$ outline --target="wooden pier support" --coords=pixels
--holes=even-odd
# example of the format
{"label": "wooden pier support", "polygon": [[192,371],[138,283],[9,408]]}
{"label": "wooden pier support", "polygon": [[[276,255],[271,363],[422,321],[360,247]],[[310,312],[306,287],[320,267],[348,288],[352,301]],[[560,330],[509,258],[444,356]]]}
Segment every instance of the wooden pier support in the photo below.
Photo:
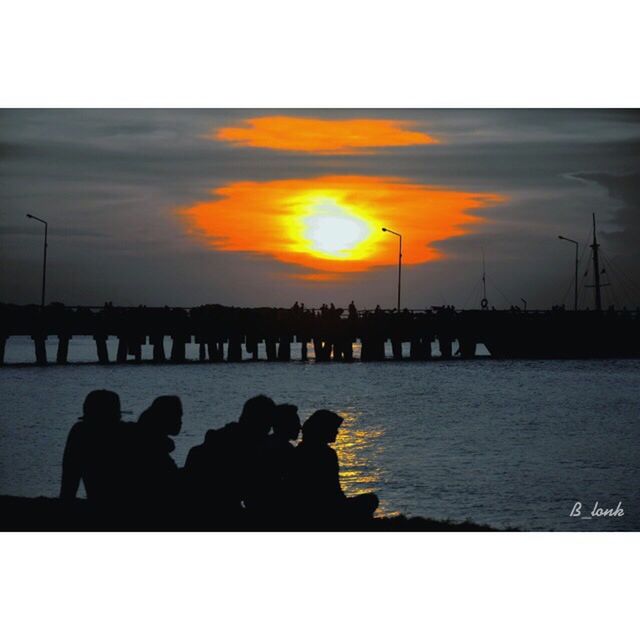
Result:
{"label": "wooden pier support", "polygon": [[208,358],[210,362],[223,362],[224,356],[223,343],[218,341],[217,339],[210,339],[207,343]]}
{"label": "wooden pier support", "polygon": [[385,340],[381,338],[366,337],[362,339],[361,361],[367,362],[384,361],[385,359]]}
{"label": "wooden pier support", "polygon": [[333,348],[333,360],[340,362],[353,362],[353,347],[351,339],[343,339],[338,342],[334,343]]}
{"label": "wooden pier support", "polygon": [[287,362],[291,360],[291,352],[290,337],[284,336],[280,338],[278,346],[277,359],[282,362]]}
{"label": "wooden pier support", "polygon": [[229,339],[227,357],[227,362],[242,362],[242,338],[235,336]]}
{"label": "wooden pier support", "polygon": [[5,335],[0,335],[0,365],[1,367],[4,363],[5,352],[6,346],[7,336]]}
{"label": "wooden pier support", "polygon": [[47,363],[46,341],[47,337],[45,336],[32,336],[33,341],[34,339],[36,362],[39,365],[46,365]]}
{"label": "wooden pier support", "polygon": [[441,354],[441,358],[446,359],[450,359],[452,356],[452,338],[448,336],[438,336],[438,340]]}
{"label": "wooden pier support", "polygon": [[153,346],[152,356],[153,362],[158,364],[166,362],[166,356],[164,346],[164,335],[154,335],[150,337],[150,342]]}
{"label": "wooden pier support", "polygon": [[107,346],[107,336],[103,335],[94,335],[94,341],[95,339],[98,361],[101,364],[109,364],[109,358]]}
{"label": "wooden pier support", "polygon": [[181,335],[172,335],[172,345],[170,358],[171,362],[176,363],[181,363],[185,362],[186,356],[186,344],[187,340],[185,336]]}
{"label": "wooden pier support", "polygon": [[116,363],[126,363],[128,356],[128,340],[126,336],[118,336],[118,346],[116,358]]}
{"label": "wooden pier support", "polygon": [[129,354],[133,355],[136,362],[142,362],[142,345],[144,342],[144,337],[141,338],[137,336],[130,338],[129,342],[128,347]]}
{"label": "wooden pier support", "polygon": [[277,361],[277,345],[275,340],[267,338],[265,340],[266,356],[268,361]]}
{"label": "wooden pier support", "polygon": [[245,343],[245,347],[248,353],[251,354],[253,361],[257,361],[259,356],[258,345],[258,340],[253,336],[248,336]]}
{"label": "wooden pier support", "polygon": [[315,337],[313,340],[314,345],[315,357],[316,362],[326,362],[330,360],[333,346],[331,342]]}
{"label": "wooden pier support", "polygon": [[301,342],[301,361],[305,361],[304,362],[308,361],[308,343],[306,339],[302,339]]}
{"label": "wooden pier support", "polygon": [[72,336],[66,335],[59,335],[58,337],[59,341],[58,344],[56,360],[57,364],[67,364],[68,360],[68,353],[70,338]]}
{"label": "wooden pier support", "polygon": [[415,338],[411,341],[410,350],[410,359],[414,361],[420,361],[429,360],[432,358],[431,343],[431,337],[423,337],[421,338]]}
{"label": "wooden pier support", "polygon": [[477,343],[475,338],[470,338],[459,338],[459,345],[460,357],[464,359],[469,359],[475,357],[476,353],[476,349]]}
{"label": "wooden pier support", "polygon": [[401,339],[393,339],[391,340],[393,359],[396,360],[403,360],[403,344]]}
{"label": "wooden pier support", "polygon": [[199,361],[201,362],[205,362],[207,357],[206,344],[205,342],[199,342]]}

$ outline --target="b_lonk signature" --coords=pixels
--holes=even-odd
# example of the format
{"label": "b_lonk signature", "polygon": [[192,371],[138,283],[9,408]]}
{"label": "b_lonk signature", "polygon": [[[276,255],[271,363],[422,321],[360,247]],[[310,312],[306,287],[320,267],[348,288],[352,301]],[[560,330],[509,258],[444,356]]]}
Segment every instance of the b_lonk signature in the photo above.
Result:
{"label": "b_lonk signature", "polygon": [[596,500],[591,511],[583,514],[583,505],[580,501],[575,503],[570,513],[570,517],[578,517],[582,519],[589,519],[605,517],[620,517],[624,516],[624,510],[622,507],[622,502],[620,501],[615,508],[606,508],[599,506],[599,502]]}

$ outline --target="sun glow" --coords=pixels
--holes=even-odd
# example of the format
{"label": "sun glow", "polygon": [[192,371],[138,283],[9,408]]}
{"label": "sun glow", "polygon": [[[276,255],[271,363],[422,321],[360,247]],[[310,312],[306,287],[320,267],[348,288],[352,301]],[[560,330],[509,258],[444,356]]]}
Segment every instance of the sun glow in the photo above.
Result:
{"label": "sun glow", "polygon": [[374,148],[415,146],[437,144],[439,140],[428,134],[410,128],[412,123],[396,120],[370,119],[365,118],[344,120],[281,116],[263,116],[245,120],[237,126],[220,128],[207,137],[227,142],[240,147],[250,147],[319,154],[356,154],[369,153]]}
{"label": "sun glow", "polygon": [[365,176],[325,176],[320,178],[230,183],[213,191],[214,199],[196,203],[179,211],[191,232],[216,250],[259,254],[273,257],[280,262],[297,265],[301,270],[292,277],[319,280],[336,279],[347,273],[366,271],[374,267],[392,265],[397,263],[397,244],[380,231],[383,226],[403,232],[403,264],[410,265],[441,259],[445,256],[434,243],[471,232],[470,225],[482,224],[485,220],[471,211],[504,201],[499,194],[465,192],[411,183],[403,179]]}
{"label": "sun glow", "polygon": [[302,232],[303,238],[309,242],[309,251],[321,258],[345,260],[362,258],[366,253],[366,249],[363,245],[373,232],[373,225],[368,221],[351,210],[330,197],[316,196],[308,207],[308,215],[302,216],[301,221],[304,228]]}

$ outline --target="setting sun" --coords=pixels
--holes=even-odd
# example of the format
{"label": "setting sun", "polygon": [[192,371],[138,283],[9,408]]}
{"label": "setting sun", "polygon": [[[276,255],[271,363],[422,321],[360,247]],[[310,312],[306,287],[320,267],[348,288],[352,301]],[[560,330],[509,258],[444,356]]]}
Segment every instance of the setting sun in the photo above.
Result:
{"label": "setting sun", "polygon": [[404,262],[409,265],[440,259],[444,256],[433,244],[438,241],[468,233],[470,225],[481,224],[485,220],[470,211],[502,202],[504,198],[498,194],[466,192],[412,183],[401,179],[364,176],[327,176],[313,179],[278,180],[267,182],[235,182],[216,189],[213,200],[195,203],[180,210],[191,232],[217,250],[253,253],[271,256],[279,261],[302,266],[305,272],[296,276],[311,279],[335,278],[345,273],[366,271],[373,267],[391,265],[397,261],[397,246],[380,231],[383,225],[402,230],[404,238]]}
{"label": "setting sun", "polygon": [[308,251],[321,258],[342,260],[357,259],[364,257],[367,253],[366,242],[370,237],[373,231],[372,223],[348,207],[331,197],[319,195],[313,195],[310,200],[308,207],[300,212],[300,221],[303,227],[300,239],[308,242]]}

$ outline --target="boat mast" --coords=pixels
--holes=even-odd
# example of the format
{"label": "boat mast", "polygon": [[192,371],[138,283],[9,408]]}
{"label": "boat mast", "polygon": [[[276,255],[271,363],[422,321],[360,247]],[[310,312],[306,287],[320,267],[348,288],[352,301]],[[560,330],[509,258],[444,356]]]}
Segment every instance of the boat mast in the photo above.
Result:
{"label": "boat mast", "polygon": [[593,243],[591,246],[592,250],[594,273],[595,306],[597,312],[602,310],[600,285],[600,281],[599,258],[598,253],[599,245],[596,238],[596,228],[595,213],[592,214],[593,220]]}
{"label": "boat mast", "polygon": [[483,291],[483,297],[481,301],[481,309],[488,309],[488,301],[486,293],[486,276],[485,263],[485,259],[484,248],[482,251],[482,259],[483,271],[482,275]]}

